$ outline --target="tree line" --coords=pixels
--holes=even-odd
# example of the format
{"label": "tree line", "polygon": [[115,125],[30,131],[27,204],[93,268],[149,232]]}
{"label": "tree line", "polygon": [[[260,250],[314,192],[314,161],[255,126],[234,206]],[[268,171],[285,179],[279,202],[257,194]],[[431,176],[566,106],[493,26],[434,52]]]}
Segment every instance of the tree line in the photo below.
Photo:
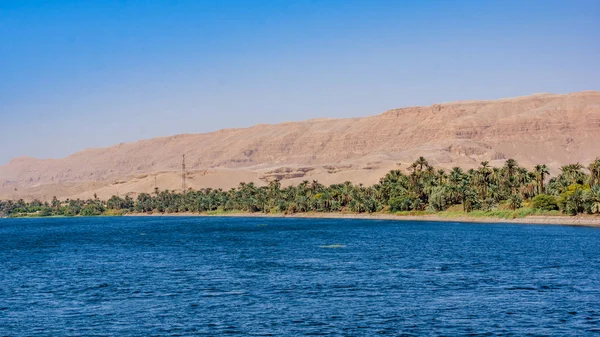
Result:
{"label": "tree line", "polygon": [[492,211],[501,209],[516,210],[523,208],[574,215],[584,213],[592,214],[600,213],[600,158],[585,167],[579,163],[562,166],[558,175],[551,178],[547,165],[537,165],[531,170],[522,167],[513,159],[507,159],[502,167],[491,167],[488,161],[481,162],[478,168],[466,170],[457,167],[447,170],[432,167],[425,158],[421,157],[404,170],[398,169],[388,172],[377,184],[370,186],[348,182],[326,186],[316,181],[306,181],[294,186],[282,187],[279,181],[273,181],[264,186],[257,186],[252,183],[240,183],[238,187],[228,190],[208,188],[181,192],[155,189],[154,193],[139,193],[136,198],[113,196],[107,200],[100,200],[95,194],[93,199],[83,200],[59,200],[55,197],[49,202],[16,200],[0,201],[0,216],[72,216],[117,215],[125,213],[139,213],[226,212],[230,211],[271,213],[340,212],[370,213],[379,212],[439,212],[452,209],[464,212],[481,211]]}

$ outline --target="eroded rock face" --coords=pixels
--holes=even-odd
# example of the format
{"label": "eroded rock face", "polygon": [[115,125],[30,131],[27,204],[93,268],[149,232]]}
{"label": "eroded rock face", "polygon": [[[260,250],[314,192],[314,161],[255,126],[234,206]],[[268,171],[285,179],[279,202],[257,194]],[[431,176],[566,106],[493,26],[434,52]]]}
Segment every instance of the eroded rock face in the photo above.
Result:
{"label": "eroded rock face", "polygon": [[[576,162],[587,163],[600,155],[600,92],[589,91],[564,95],[541,94],[493,101],[469,101],[396,109],[375,116],[349,119],[322,119],[272,125],[260,125],[243,129],[231,129],[203,134],[183,135],[145,140],[106,148],[85,150],[62,159],[41,160],[33,158],[19,158],[0,168],[0,192],[9,190],[16,195],[14,188],[22,190],[38,186],[96,182],[102,185],[125,180],[143,173],[178,171],[181,165],[181,155],[185,154],[189,171],[226,169],[235,180],[235,171],[256,172],[259,177],[258,183],[278,178],[318,178],[322,175],[336,175],[357,167],[393,168],[399,162],[409,162],[423,155],[433,164],[443,166],[474,166],[484,159],[498,165],[507,158],[513,158],[526,167],[543,162],[554,168],[564,164]],[[340,175],[340,179],[361,181],[360,169],[352,176]],[[336,168],[302,172],[301,167],[322,167]],[[279,168],[293,167],[289,172],[278,172]]]}

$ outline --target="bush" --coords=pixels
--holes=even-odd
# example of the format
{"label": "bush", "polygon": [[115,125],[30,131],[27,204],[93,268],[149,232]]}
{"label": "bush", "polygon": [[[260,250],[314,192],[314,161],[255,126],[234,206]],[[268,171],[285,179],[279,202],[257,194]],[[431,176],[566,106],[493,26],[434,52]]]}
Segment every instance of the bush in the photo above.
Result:
{"label": "bush", "polygon": [[480,209],[484,211],[491,211],[497,208],[498,206],[498,202],[493,198],[492,198],[489,197],[484,200],[483,201],[480,206]]}
{"label": "bush", "polygon": [[80,215],[85,216],[93,216],[100,215],[104,212],[104,208],[101,205],[94,203],[86,205],[82,209]]}
{"label": "bush", "polygon": [[555,197],[551,195],[542,194],[538,194],[540,195],[535,196],[532,201],[533,203],[533,208],[536,209],[548,211],[557,210],[559,209],[557,201]]}
{"label": "bush", "polygon": [[514,194],[510,197],[509,202],[509,207],[513,210],[515,210],[522,207],[523,200],[520,195],[516,194]]}
{"label": "bush", "polygon": [[389,203],[390,209],[390,211],[394,212],[403,211],[409,211],[414,209],[416,198],[413,198],[409,196],[400,196],[402,197],[397,197],[390,199]]}
{"label": "bush", "polygon": [[48,207],[43,207],[40,211],[38,216],[45,217],[53,215],[52,209]]}
{"label": "bush", "polygon": [[125,214],[125,212],[124,210],[110,209],[106,209],[102,214],[102,215],[109,216],[121,216]]}
{"label": "bush", "polygon": [[561,194],[557,201],[559,207],[563,212],[567,214],[574,215],[585,212],[588,205],[584,197],[585,193],[586,195],[591,188],[587,185],[573,184],[568,187],[566,191]]}

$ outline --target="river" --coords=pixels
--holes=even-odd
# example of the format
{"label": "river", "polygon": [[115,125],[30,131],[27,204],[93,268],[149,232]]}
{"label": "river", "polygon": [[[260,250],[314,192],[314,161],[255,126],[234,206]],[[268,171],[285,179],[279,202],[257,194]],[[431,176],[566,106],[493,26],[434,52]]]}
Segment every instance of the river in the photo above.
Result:
{"label": "river", "polygon": [[0,335],[20,336],[145,335],[177,336],[198,335],[214,336],[222,334],[264,336],[328,335],[336,336],[407,335],[528,335],[580,336],[600,333],[600,232],[599,228],[536,225],[332,219],[229,218],[224,217],[96,217],[86,218],[0,219]]}

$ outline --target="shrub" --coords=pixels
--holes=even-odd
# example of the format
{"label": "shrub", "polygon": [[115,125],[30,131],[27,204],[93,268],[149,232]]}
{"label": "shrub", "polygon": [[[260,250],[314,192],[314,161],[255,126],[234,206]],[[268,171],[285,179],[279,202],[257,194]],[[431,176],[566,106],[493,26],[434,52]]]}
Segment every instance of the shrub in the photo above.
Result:
{"label": "shrub", "polygon": [[558,204],[560,209],[565,213],[573,215],[580,213],[584,213],[586,210],[586,201],[583,194],[587,194],[590,189],[588,185],[573,184],[568,187],[566,191],[561,194],[558,200]]}
{"label": "shrub", "polygon": [[93,216],[100,215],[103,213],[104,209],[101,205],[94,203],[86,205],[82,209],[80,215],[85,216]]}
{"label": "shrub", "polygon": [[480,209],[484,211],[491,211],[497,208],[498,206],[498,202],[493,198],[487,197],[481,204],[481,205]]}
{"label": "shrub", "polygon": [[102,215],[109,216],[121,216],[125,214],[125,212],[124,210],[110,209],[106,209],[102,214]]}
{"label": "shrub", "polygon": [[523,202],[523,200],[520,195],[516,194],[514,194],[510,197],[509,202],[509,207],[513,210],[515,210],[521,207]]}
{"label": "shrub", "polygon": [[52,214],[52,209],[48,207],[44,207],[40,210],[39,215],[40,216],[44,217],[48,216],[51,216]]}
{"label": "shrub", "polygon": [[409,196],[399,196],[401,197],[397,197],[390,199],[389,203],[390,209],[390,211],[394,212],[403,211],[409,211],[414,209],[415,198],[413,198]]}
{"label": "shrub", "polygon": [[551,195],[542,194],[538,194],[540,195],[535,196],[532,201],[533,203],[533,208],[536,209],[548,211],[554,210],[558,210],[559,209],[557,201],[555,197]]}

